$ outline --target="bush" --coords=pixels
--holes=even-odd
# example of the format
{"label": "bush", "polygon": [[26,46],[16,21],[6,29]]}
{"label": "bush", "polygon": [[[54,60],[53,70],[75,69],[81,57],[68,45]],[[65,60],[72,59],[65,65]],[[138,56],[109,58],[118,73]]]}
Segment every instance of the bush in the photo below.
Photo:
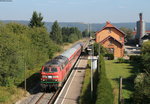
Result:
{"label": "bush", "polygon": [[109,81],[106,76],[105,69],[105,64],[103,56],[101,54],[100,59],[100,66],[99,64],[100,69],[100,73],[99,80],[100,78],[98,85],[97,93],[97,97],[96,104],[113,104],[113,100],[114,100],[112,87]]}
{"label": "bush", "polygon": [[109,59],[107,60],[113,60],[114,59],[114,55],[111,53],[106,53],[108,54],[103,55]]}
{"label": "bush", "polygon": [[141,61],[142,57],[137,55],[131,55],[130,57],[130,61],[134,62],[138,62]]}
{"label": "bush", "polygon": [[122,63],[126,61],[122,58],[119,58],[117,59],[118,63]]}
{"label": "bush", "polygon": [[97,56],[99,52],[99,44],[100,46],[100,54],[102,54],[103,55],[108,53],[108,50],[98,43],[94,43],[94,55]]}

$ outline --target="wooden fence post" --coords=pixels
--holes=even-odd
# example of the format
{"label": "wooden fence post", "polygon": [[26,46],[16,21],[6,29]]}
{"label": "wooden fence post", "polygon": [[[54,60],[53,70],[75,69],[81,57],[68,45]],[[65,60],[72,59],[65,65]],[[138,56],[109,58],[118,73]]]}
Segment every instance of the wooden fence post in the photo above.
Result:
{"label": "wooden fence post", "polygon": [[123,104],[124,100],[123,102],[122,89],[122,77],[120,75],[119,82],[119,102],[118,100],[119,104]]}

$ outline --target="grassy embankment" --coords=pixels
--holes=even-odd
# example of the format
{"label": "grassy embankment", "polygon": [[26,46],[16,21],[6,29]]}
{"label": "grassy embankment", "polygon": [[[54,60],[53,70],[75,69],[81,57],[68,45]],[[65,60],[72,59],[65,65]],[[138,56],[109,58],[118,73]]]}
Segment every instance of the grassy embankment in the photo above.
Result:
{"label": "grassy embankment", "polygon": [[93,80],[93,98],[91,98],[91,62],[89,59],[88,63],[86,71],[85,69],[85,74],[84,81],[82,86],[82,90],[80,94],[79,104],[94,104],[96,100],[96,94],[97,84],[95,84],[99,82],[97,82],[98,80],[97,79],[98,75],[97,77],[98,74],[96,70],[93,71],[95,71],[93,77],[94,77]]}
{"label": "grassy embankment", "polygon": [[[89,60],[88,62],[88,66],[85,72],[84,82],[82,86],[82,90],[80,96],[80,102],[79,100],[80,104],[85,104],[83,103],[87,104],[85,103],[91,103],[91,96],[90,87],[91,79],[90,81],[91,75],[91,71],[89,66],[90,62]],[[85,95],[86,95],[86,96],[85,97]]]}
{"label": "grassy embankment", "polygon": [[[1,87],[0,85],[0,104],[12,104],[14,103],[19,99],[23,97],[27,96],[29,89],[33,88],[35,85],[39,80],[39,70],[40,70],[42,65],[38,65],[40,66],[36,66],[38,67],[32,70],[27,70],[26,73],[27,83],[27,87],[28,91],[25,91],[24,88],[20,87],[13,86],[11,87]],[[77,42],[71,43],[65,43],[61,46],[62,50],[61,51],[54,54],[54,57],[60,54],[64,51],[71,47],[72,45],[80,41],[83,42],[87,41],[84,39],[81,40],[77,41]],[[24,79],[24,75],[20,77],[20,80],[23,80]],[[21,85],[22,86],[24,85],[24,81]],[[45,63],[44,61],[43,64]]]}
{"label": "grassy embankment", "polygon": [[123,91],[122,91],[124,99],[125,104],[128,104],[130,99],[131,93],[132,95],[133,87],[133,83],[134,75],[135,71],[133,67],[130,63],[117,63],[117,61],[115,60],[107,60],[106,62],[105,60],[106,66],[106,73],[107,77],[110,81],[113,88],[114,100],[114,104],[118,104],[118,100],[119,86],[119,77],[121,76],[123,79]]}

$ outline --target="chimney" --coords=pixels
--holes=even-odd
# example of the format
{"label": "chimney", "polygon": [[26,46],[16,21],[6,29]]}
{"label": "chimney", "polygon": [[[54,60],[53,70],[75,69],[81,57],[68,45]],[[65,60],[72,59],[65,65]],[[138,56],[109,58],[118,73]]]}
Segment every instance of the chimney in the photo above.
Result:
{"label": "chimney", "polygon": [[106,25],[110,24],[110,22],[108,21],[106,21]]}
{"label": "chimney", "polygon": [[142,13],[139,14],[140,21],[142,21],[143,20]]}
{"label": "chimney", "polygon": [[139,14],[140,20],[140,35],[139,44],[141,44],[141,39],[144,34],[143,33],[143,22],[142,13]]}

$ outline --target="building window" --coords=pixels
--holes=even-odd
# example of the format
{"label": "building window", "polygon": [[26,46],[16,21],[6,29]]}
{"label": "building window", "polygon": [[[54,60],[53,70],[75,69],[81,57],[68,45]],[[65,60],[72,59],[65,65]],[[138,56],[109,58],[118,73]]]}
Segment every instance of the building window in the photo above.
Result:
{"label": "building window", "polygon": [[110,39],[109,44],[110,45],[112,45],[112,41]]}
{"label": "building window", "polygon": [[120,40],[122,40],[122,37],[120,37]]}

